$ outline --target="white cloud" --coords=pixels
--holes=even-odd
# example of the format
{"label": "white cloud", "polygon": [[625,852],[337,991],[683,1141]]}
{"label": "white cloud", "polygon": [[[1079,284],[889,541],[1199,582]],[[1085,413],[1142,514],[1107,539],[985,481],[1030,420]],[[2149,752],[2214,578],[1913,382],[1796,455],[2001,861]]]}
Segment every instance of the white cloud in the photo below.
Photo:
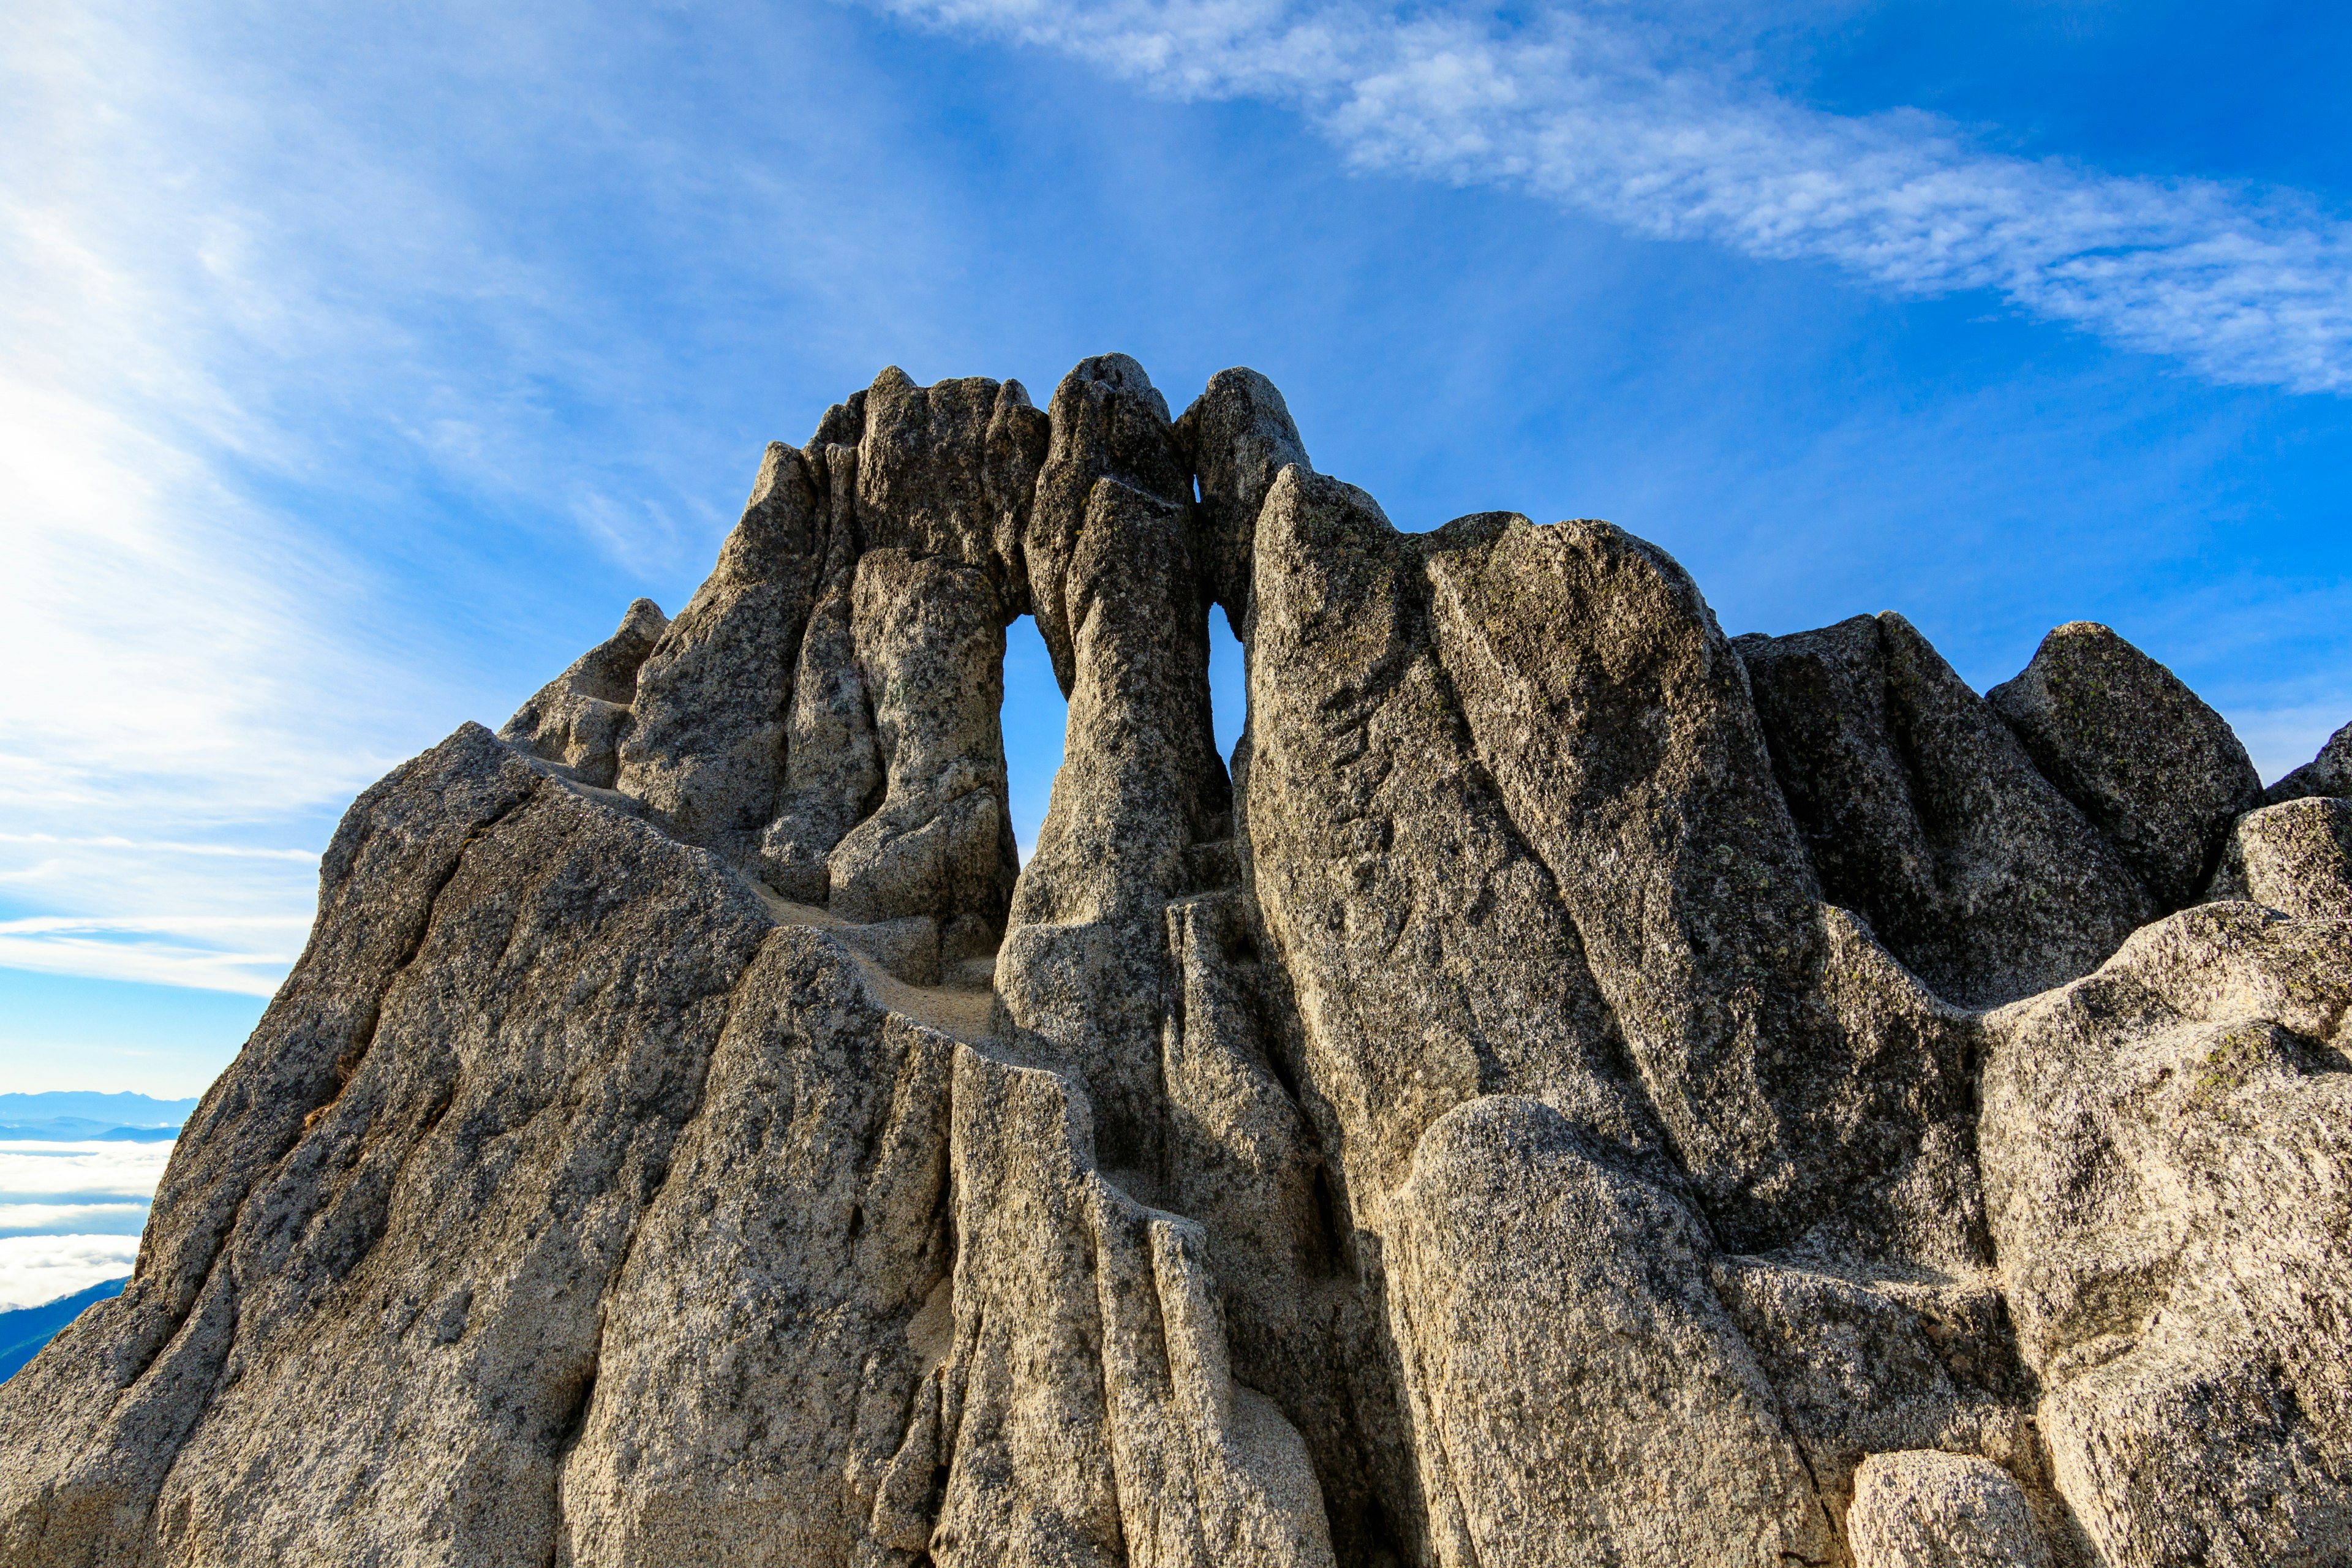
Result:
{"label": "white cloud", "polygon": [[268,994],[298,948],[315,889],[315,846],[285,843],[292,833],[325,835],[324,816],[396,760],[383,721],[419,685],[380,651],[368,572],[264,499],[269,485],[317,467],[318,446],[265,400],[284,397],[290,344],[347,342],[297,271],[269,265],[265,223],[206,166],[202,148],[236,111],[225,101],[173,101],[171,69],[132,20],[86,8],[37,4],[23,13],[0,73],[0,131],[15,152],[0,169],[0,578],[12,587],[0,637],[13,696],[0,715],[0,910],[59,918],[0,920],[0,966]]}
{"label": "white cloud", "polygon": [[2218,382],[2274,384],[2297,392],[2352,392],[2352,227],[2294,193],[2247,191],[2203,180],[2122,178],[2059,160],[2032,160],[1979,152],[1950,123],[1914,110],[1851,118],[1790,103],[1707,57],[1709,42],[1639,29],[1615,6],[1550,10],[1512,26],[1487,12],[1259,0],[869,0],[881,10],[935,27],[1001,37],[1065,53],[1171,96],[1259,99],[1299,108],[1352,163],[1458,182],[1521,187],[1652,237],[1711,240],[1757,257],[1822,258],[1900,294],[1988,288],[2034,316],[2080,326],[2126,348],[2172,355]]}
{"label": "white cloud", "polygon": [[28,918],[0,922],[0,966],[77,976],[271,996],[298,955],[310,921],[306,914],[231,920],[203,916],[174,917],[168,915],[137,919]]}
{"label": "white cloud", "polygon": [[130,1272],[152,1194],[172,1153],[172,1143],[27,1142],[0,1142],[0,1231],[67,1233],[0,1236],[0,1310],[38,1305]]}
{"label": "white cloud", "polygon": [[142,842],[113,836],[71,837],[47,834],[16,834],[0,832],[0,844],[23,845],[50,845],[171,854],[282,860],[315,867],[320,857],[313,851],[166,841]]}
{"label": "white cloud", "polygon": [[86,1202],[126,1198],[148,1202],[163,1173],[174,1145],[169,1142],[25,1141],[0,1143],[0,1203],[74,1200]]}
{"label": "white cloud", "polygon": [[0,1235],[30,1233],[43,1235],[68,1233],[135,1236],[142,1233],[150,1206],[142,1203],[45,1204],[0,1202]]}
{"label": "white cloud", "polygon": [[0,1310],[39,1305],[68,1296],[99,1283],[129,1275],[137,1258],[138,1237],[81,1234],[47,1237],[0,1237]]}

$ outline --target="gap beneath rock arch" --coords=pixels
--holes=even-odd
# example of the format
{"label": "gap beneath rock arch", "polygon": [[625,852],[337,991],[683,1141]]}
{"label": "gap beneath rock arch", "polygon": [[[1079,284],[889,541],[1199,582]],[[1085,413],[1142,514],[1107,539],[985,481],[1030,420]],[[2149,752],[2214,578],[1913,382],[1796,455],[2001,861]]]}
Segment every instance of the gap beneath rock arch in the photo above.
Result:
{"label": "gap beneath rock arch", "polygon": [[1217,749],[1230,771],[1246,715],[1246,688],[1243,647],[1229,628],[1223,611],[1213,607],[1208,616],[1209,675],[1213,725]]}
{"label": "gap beneath rock arch", "polygon": [[[1068,708],[1054,675],[1050,658],[1033,616],[1024,614],[1007,627],[1001,722],[1006,759],[1009,809],[1023,866],[1028,863],[1049,805],[1054,780],[1063,759]],[[1247,713],[1243,648],[1227,626],[1223,613],[1213,609],[1208,617],[1209,676],[1213,724],[1218,752],[1229,767]]]}
{"label": "gap beneath rock arch", "polygon": [[1047,649],[1034,616],[1024,614],[1006,627],[1002,721],[1006,764],[1009,811],[1023,866],[1029,862],[1049,805],[1054,780],[1063,759],[1068,707],[1055,679]]}

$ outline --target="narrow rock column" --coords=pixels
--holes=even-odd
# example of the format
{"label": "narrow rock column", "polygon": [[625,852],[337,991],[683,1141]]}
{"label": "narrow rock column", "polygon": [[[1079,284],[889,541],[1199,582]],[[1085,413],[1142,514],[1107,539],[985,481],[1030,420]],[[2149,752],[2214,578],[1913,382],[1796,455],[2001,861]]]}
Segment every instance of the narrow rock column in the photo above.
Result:
{"label": "narrow rock column", "polygon": [[992,950],[1003,925],[1018,863],[1011,826],[999,714],[1003,698],[1003,621],[995,591],[983,573],[940,557],[913,559],[898,550],[870,551],[859,563],[852,596],[853,636],[886,770],[887,788],[879,807],[844,837],[828,857],[831,910],[858,923],[922,916],[937,921],[960,958]]}
{"label": "narrow rock column", "polygon": [[1159,1079],[1167,900],[1185,890],[1188,847],[1225,835],[1231,795],[1209,721],[1205,614],[1187,549],[1189,506],[1167,495],[1181,472],[1161,400],[1131,360],[1085,361],[1055,394],[1053,445],[1032,519],[1027,559],[1036,615],[1071,700],[1063,763],[1032,861],[1022,872],[996,975],[1004,1025],[1045,1059],[1078,1074],[1092,1100],[1100,1161],[1129,1182],[1150,1184],[1160,1165],[1164,1099]]}
{"label": "narrow rock column", "polygon": [[1206,735],[1205,647],[1184,557],[1181,511],[1108,479],[1097,482],[1069,570],[1076,669],[1063,764],[1034,857],[1021,876],[998,968],[998,994],[1008,1025],[1037,1041],[1046,1058],[1078,1074],[1093,1100],[1103,1164],[1149,1183],[1159,1170],[1163,1115],[1159,1058],[1167,900],[1183,890],[1187,847],[1213,836],[1213,814],[1224,804],[1225,778]]}
{"label": "narrow rock column", "polygon": [[616,788],[641,801],[668,832],[740,861],[751,859],[759,833],[772,816],[783,770],[786,716],[801,637],[818,588],[826,543],[819,495],[802,453],[784,443],[772,443],[741,521],[722,548],[717,566],[636,672],[635,725],[619,748]]}
{"label": "narrow rock column", "polygon": [[762,833],[758,854],[759,874],[787,899],[820,906],[829,898],[828,855],[843,837],[879,803],[885,782],[883,760],[875,736],[871,700],[859,669],[854,636],[852,598],[857,551],[851,507],[840,498],[855,490],[856,447],[834,444],[821,448],[835,506],[824,586],[802,640],[787,719],[785,772],[775,820]]}
{"label": "narrow rock column", "polygon": [[1247,622],[1255,519],[1281,470],[1290,466],[1312,472],[1303,442],[1279,390],[1258,372],[1238,367],[1219,372],[1175,425],[1175,434],[1199,482],[1200,497],[1193,534],[1193,556],[1205,593],[1224,609],[1236,637]]}
{"label": "narrow rock column", "polygon": [[1076,675],[1073,570],[1097,480],[1107,475],[1173,508],[1188,508],[1192,493],[1192,472],[1175,439],[1165,401],[1134,359],[1113,353],[1082,361],[1058,384],[1048,411],[1050,440],[1024,533],[1024,552],[1033,612],[1064,692],[1071,695]]}

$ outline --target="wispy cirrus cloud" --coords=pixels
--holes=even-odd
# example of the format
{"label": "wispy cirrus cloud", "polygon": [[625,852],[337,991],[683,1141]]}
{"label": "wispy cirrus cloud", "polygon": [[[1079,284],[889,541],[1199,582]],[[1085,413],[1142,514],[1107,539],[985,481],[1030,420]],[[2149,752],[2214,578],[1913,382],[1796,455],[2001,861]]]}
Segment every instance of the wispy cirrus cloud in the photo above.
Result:
{"label": "wispy cirrus cloud", "polygon": [[331,230],[349,216],[319,196],[338,164],[318,123],[272,168],[256,153],[269,139],[255,107],[191,50],[182,29],[133,5],[35,4],[24,9],[0,71],[0,132],[16,153],[0,171],[0,573],[13,590],[0,640],[15,695],[0,717],[0,967],[268,995],[290,961],[310,914],[317,856],[338,805],[410,748],[418,701],[429,689],[384,602],[387,573],[319,520],[351,511],[372,480],[352,451],[384,448],[357,367],[398,348],[400,331],[331,278],[333,250],[299,225]]}
{"label": "wispy cirrus cloud", "polygon": [[[0,966],[268,994],[308,921],[316,855],[282,840],[299,818],[347,795],[390,761],[341,692],[396,689],[397,679],[317,611],[336,596],[302,592],[316,565],[263,509],[219,486],[215,466],[159,431],[168,417],[140,430],[94,400],[32,384],[18,363],[0,368],[0,466],[15,504],[0,560],[23,591],[0,633],[0,652],[18,679],[18,696],[0,718],[0,812],[16,830],[0,836],[0,902],[53,918],[0,920]],[[265,947],[227,932],[254,919],[276,927]]]}
{"label": "wispy cirrus cloud", "polygon": [[1456,182],[1518,187],[1650,237],[1711,241],[1758,258],[1822,259],[1900,295],[1991,289],[2031,316],[2076,326],[2128,349],[2172,356],[2211,380],[2311,393],[2352,391],[2352,226],[2305,195],[2200,180],[2121,177],[2066,161],[2000,155],[1976,147],[1959,126],[1916,110],[1843,117],[1795,103],[1741,74],[1714,39],[1681,36],[1609,4],[1556,7],[1507,20],[1493,10],[1286,0],[868,0],[879,9],[917,24],[1050,48],[1173,97],[1261,100],[1298,109],[1352,164]]}
{"label": "wispy cirrus cloud", "polygon": [[199,913],[177,914],[166,911],[148,918],[38,916],[0,921],[0,967],[269,996],[299,954],[310,920],[307,912],[226,918]]}

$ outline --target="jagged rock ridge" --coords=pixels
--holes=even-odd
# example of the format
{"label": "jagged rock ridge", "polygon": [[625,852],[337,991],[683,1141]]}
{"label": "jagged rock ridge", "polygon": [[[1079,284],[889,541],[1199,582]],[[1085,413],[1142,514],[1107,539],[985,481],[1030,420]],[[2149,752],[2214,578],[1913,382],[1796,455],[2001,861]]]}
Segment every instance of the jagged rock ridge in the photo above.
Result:
{"label": "jagged rock ridge", "polygon": [[[133,1279],[0,1391],[0,1562],[955,1565],[2104,1564],[2342,1563],[2352,1531],[2352,834],[2343,739],[2267,795],[2219,716],[2106,627],[2059,627],[2019,679],[1980,698],[1896,615],[1731,640],[1675,562],[1610,524],[1484,514],[1401,534],[1365,493],[1316,472],[1276,390],[1228,370],[1179,418],[1130,359],[1082,363],[1039,412],[1017,383],[877,378],[796,447],[772,445],[713,575],[673,621],[646,601],[493,735],[469,724],[361,796],[323,858],[319,921],[299,964],[174,1152]],[[1066,760],[1033,858],[1016,863],[998,721],[1005,627],[1033,615],[1070,703]],[[1213,609],[1245,646],[1249,721],[1229,770],[1213,744],[1205,667]]]}

